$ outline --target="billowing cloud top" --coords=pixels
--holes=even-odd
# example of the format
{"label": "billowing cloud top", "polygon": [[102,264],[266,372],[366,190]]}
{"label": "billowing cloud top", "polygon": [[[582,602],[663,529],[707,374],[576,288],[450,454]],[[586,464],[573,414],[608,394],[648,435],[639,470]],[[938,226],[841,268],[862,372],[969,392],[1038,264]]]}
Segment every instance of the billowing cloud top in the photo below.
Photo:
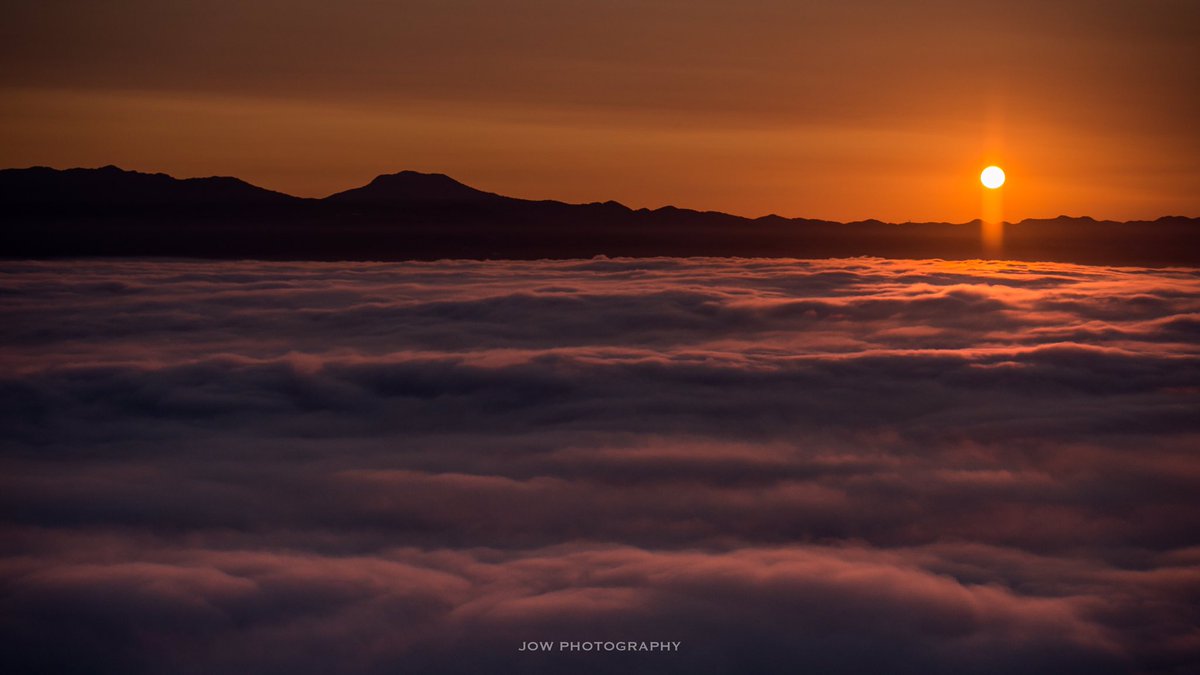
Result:
{"label": "billowing cloud top", "polygon": [[[1200,434],[1200,273],[1193,269],[1100,268],[1075,265],[881,260],[596,259],[587,261],[370,264],[130,262],[8,262],[0,275],[0,542],[0,664],[5,672],[689,672],[1183,672],[1200,660],[1200,469],[1194,453]],[[521,651],[523,642],[680,641],[677,653]]]}

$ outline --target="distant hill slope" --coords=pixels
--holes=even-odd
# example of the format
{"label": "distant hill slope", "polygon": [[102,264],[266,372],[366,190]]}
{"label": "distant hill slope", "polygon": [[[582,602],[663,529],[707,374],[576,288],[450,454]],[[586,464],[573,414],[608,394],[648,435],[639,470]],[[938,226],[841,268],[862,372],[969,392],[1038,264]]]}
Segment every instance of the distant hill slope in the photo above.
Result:
{"label": "distant hill slope", "polygon": [[220,177],[177,179],[165,174],[150,174],[121,170],[113,165],[96,169],[79,169],[57,170],[45,167],[0,170],[0,205],[7,212],[14,209],[37,210],[44,214],[85,209],[92,210],[99,215],[116,210],[142,210],[165,207],[274,206],[299,203],[302,199],[257,187],[236,178]]}
{"label": "distant hill slope", "polygon": [[380,176],[366,185],[319,199],[301,199],[227,177],[176,179],[164,174],[147,174],[111,167],[59,170],[42,167],[0,170],[0,257],[131,256],[338,260],[391,260],[449,258],[553,258],[609,256],[691,256],[838,257],[864,255],[899,258],[1004,258],[1129,265],[1200,265],[1200,219],[1176,216],[1126,223],[1067,217],[1023,221],[1005,226],[1004,248],[984,250],[978,224],[857,222],[847,223],[769,216],[756,219],[670,207],[634,210],[615,202],[583,204],[517,199],[478,190],[443,175],[407,171]]}

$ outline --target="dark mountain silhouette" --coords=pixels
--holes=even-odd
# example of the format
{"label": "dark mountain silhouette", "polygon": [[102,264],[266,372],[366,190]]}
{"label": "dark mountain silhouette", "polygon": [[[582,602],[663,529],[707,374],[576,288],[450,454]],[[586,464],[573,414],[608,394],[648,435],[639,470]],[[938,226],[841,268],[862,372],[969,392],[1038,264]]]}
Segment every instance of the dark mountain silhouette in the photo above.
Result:
{"label": "dark mountain silhouette", "polygon": [[190,208],[277,206],[304,201],[295,197],[257,187],[236,178],[220,177],[177,179],[163,173],[149,174],[122,170],[112,165],[96,169],[70,169],[61,171],[45,167],[0,170],[0,203],[6,211],[27,210],[44,214],[87,210],[101,214],[115,210],[147,210],[159,208]]}
{"label": "dark mountain silhouette", "polygon": [[403,171],[398,173],[378,176],[367,185],[334,194],[325,199],[330,202],[363,205],[391,205],[409,203],[421,203],[488,202],[504,198],[497,195],[474,189],[442,174],[427,174],[411,171]]}
{"label": "dark mountain silhouette", "polygon": [[107,168],[58,170],[42,167],[0,170],[0,257],[127,256],[339,260],[387,260],[448,258],[554,258],[608,256],[744,256],[833,257],[865,255],[900,258],[965,258],[992,257],[1105,264],[1200,265],[1200,220],[1178,216],[1125,223],[1063,216],[1005,225],[1003,249],[983,249],[980,224],[916,223],[893,224],[872,220],[848,223],[767,216],[755,219],[672,207],[634,210],[616,202],[582,204],[518,199],[481,191],[442,175],[408,171],[380,176],[366,185],[319,199],[303,199],[264,189],[227,177],[185,179]]}

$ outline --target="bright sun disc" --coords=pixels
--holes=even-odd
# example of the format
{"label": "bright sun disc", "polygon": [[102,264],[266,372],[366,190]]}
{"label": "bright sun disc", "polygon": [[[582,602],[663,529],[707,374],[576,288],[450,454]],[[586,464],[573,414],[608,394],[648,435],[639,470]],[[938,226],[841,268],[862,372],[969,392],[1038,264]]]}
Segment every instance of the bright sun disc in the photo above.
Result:
{"label": "bright sun disc", "polygon": [[992,165],[984,169],[980,175],[981,184],[990,189],[995,189],[1001,187],[1005,181],[1005,173],[1000,167]]}

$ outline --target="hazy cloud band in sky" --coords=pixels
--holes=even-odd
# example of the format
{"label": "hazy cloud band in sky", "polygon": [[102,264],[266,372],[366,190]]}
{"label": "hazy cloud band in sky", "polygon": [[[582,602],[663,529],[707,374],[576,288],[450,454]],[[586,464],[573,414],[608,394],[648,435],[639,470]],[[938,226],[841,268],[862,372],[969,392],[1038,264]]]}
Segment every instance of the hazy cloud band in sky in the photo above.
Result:
{"label": "hazy cloud band in sky", "polygon": [[[586,261],[305,264],[153,262],[9,262],[0,271],[0,668],[7,672],[677,672],[1182,673],[1200,659],[1200,479],[1195,454],[1200,432],[1200,274],[1195,270],[1108,268],[1067,265],[856,260],[599,259]],[[679,653],[520,654],[524,640],[680,640]]]}

